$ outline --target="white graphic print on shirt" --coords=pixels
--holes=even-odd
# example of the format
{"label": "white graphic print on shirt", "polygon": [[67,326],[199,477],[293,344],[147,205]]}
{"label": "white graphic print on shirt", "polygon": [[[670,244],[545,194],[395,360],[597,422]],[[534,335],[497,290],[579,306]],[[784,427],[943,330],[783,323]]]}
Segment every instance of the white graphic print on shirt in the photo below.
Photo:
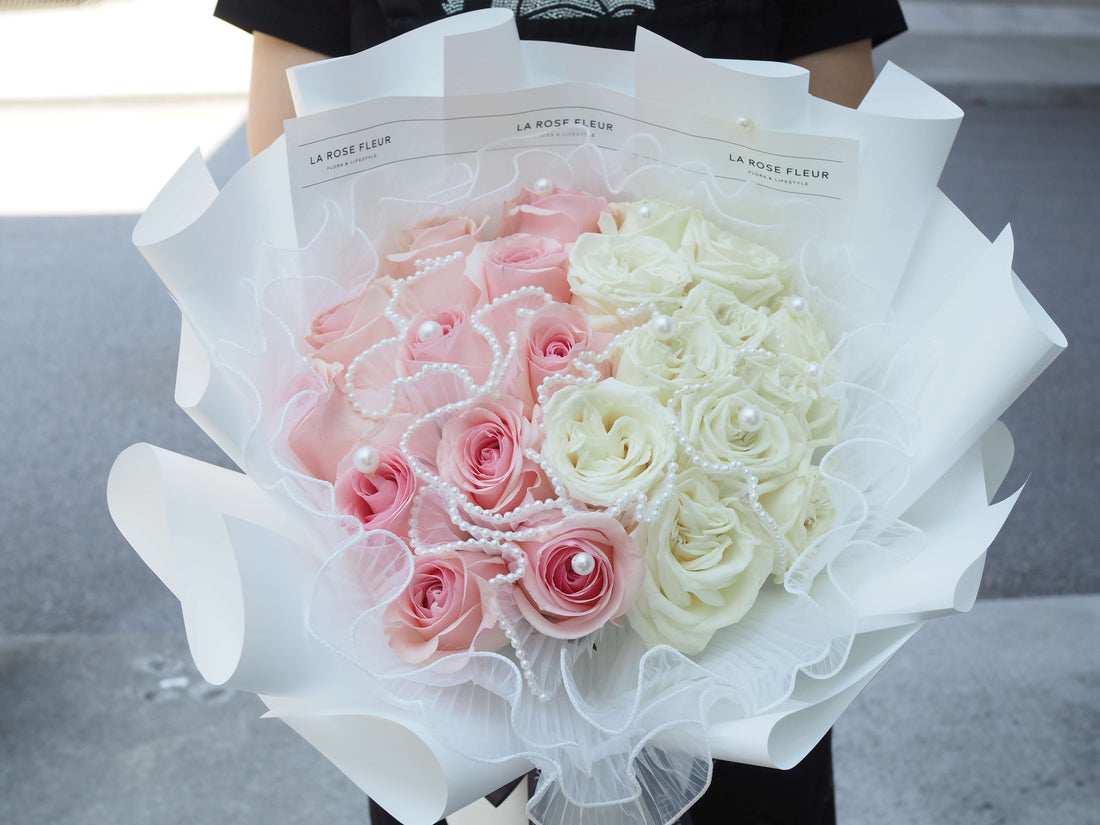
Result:
{"label": "white graphic print on shirt", "polygon": [[[511,9],[517,18],[538,19],[590,18],[629,16],[638,11],[655,11],[655,0],[493,0],[492,7]],[[446,0],[442,5],[444,13],[448,15],[464,12],[465,0]]]}

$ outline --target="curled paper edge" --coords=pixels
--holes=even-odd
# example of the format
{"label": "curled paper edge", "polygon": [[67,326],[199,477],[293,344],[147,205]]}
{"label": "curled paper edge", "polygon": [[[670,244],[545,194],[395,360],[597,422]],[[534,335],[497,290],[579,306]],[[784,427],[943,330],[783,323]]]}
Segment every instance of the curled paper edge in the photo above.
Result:
{"label": "curled paper edge", "polygon": [[310,709],[278,697],[260,695],[271,711],[266,716],[282,720],[328,759],[365,793],[406,825],[429,825],[454,812],[462,809],[530,769],[530,764],[520,758],[501,763],[484,763],[466,759],[443,745],[425,729],[414,713],[386,704],[376,697],[364,696],[360,704],[366,709],[375,700],[375,708],[344,712],[338,709]]}
{"label": "curled paper edge", "polygon": [[918,622],[857,636],[848,660],[840,671],[828,679],[816,680],[800,675],[791,696],[770,714],[742,719],[712,722],[710,733],[712,754],[716,758],[771,768],[788,769],[798,764],[832,727],[843,711],[886,663],[924,623]]}
{"label": "curled paper edge", "polygon": [[[180,601],[189,645],[201,674],[208,682],[253,691],[260,685],[296,678],[279,670],[288,653],[311,658],[303,653],[305,629],[296,645],[280,599],[293,595],[294,581],[312,574],[306,568],[287,572],[312,562],[307,541],[298,524],[247,476],[143,443],[129,446],[114,462],[108,480],[108,508],[119,530],[143,560]],[[261,525],[265,533],[263,544],[242,542],[234,536],[246,529],[242,525]],[[281,541],[281,571],[271,564],[275,549]],[[257,628],[267,629],[269,636],[257,638]]]}
{"label": "curled paper edge", "polygon": [[[299,527],[249,477],[141,442],[128,448],[116,459],[108,481],[108,506],[118,528],[145,562],[181,602],[189,646],[201,675],[210,683],[259,694],[273,712],[314,745],[372,797],[410,823],[430,823],[465,806],[531,768],[522,758],[497,764],[479,763],[456,754],[425,731],[415,712],[384,701],[363,671],[319,644],[307,632],[303,618],[317,568]],[[372,757],[363,743],[372,742],[381,758]]]}
{"label": "curled paper edge", "polygon": [[[443,18],[405,33],[359,53],[289,68],[287,74],[293,103],[298,117],[379,97],[470,93],[476,88],[481,91],[517,88],[525,76],[513,14],[508,10],[494,7]],[[495,70],[480,60],[474,71],[457,89],[445,70],[445,43],[452,38],[468,41],[460,47],[463,54],[477,53],[501,56],[506,65],[496,64]],[[398,56],[402,67],[399,73],[390,70]],[[481,83],[489,84],[487,89],[479,88]]]}
{"label": "curled paper edge", "polygon": [[940,361],[916,407],[922,423],[913,447],[914,463],[910,481],[892,504],[898,513],[905,511],[927,491],[967,449],[979,441],[983,433],[1066,347],[1066,337],[1011,270],[1013,241],[1008,227],[985,252],[983,259],[918,333],[937,347]]}
{"label": "curled paper edge", "polygon": [[243,466],[242,447],[253,424],[240,408],[239,399],[229,393],[222,376],[216,379],[208,356],[197,333],[185,316],[182,320],[175,389],[175,402],[215,443],[236,465]]}
{"label": "curled paper edge", "polygon": [[220,338],[231,336],[245,305],[256,300],[245,283],[253,274],[256,250],[265,246],[296,247],[296,233],[290,195],[285,142],[282,137],[244,166],[218,191],[201,156],[196,152],[187,159],[137,223],[132,237],[135,245],[164,284],[207,348],[212,348]]}
{"label": "curled paper edge", "polygon": [[[715,757],[744,763],[784,769],[791,768],[803,759],[880,669],[927,620],[970,610],[975,601],[987,549],[1017,500],[1020,490],[993,506],[988,505],[989,490],[999,486],[1011,460],[1012,443],[1006,427],[997,421],[906,516],[925,531],[930,545],[910,562],[891,571],[884,577],[867,579],[857,591],[849,593],[859,617],[859,629],[848,659],[840,672],[827,679],[811,679],[801,674],[790,697],[774,712],[746,719],[712,721],[711,746]],[[971,524],[961,540],[954,537],[958,528]]]}
{"label": "curled paper edge", "polygon": [[857,608],[860,632],[969,611],[975,603],[987,550],[999,532],[1022,492],[1022,487],[995,504],[990,504],[990,490],[1000,486],[1012,458],[1013,446],[1007,428],[999,421],[994,423],[902,517],[923,532],[927,544],[915,558],[880,575],[864,578],[848,595]]}

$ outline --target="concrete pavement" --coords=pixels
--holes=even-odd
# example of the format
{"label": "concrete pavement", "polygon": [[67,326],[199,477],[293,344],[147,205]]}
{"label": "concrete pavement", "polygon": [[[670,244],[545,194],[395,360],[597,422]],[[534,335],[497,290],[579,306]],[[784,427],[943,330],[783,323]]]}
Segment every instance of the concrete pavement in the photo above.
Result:
{"label": "concrete pavement", "polygon": [[1093,0],[1051,0],[1047,2],[1012,0],[982,0],[974,2],[951,0],[900,0],[909,25],[909,33],[881,46],[876,52],[877,64],[889,59],[940,90],[963,106],[989,104],[1012,105],[1031,104],[1100,103],[1100,4]]}

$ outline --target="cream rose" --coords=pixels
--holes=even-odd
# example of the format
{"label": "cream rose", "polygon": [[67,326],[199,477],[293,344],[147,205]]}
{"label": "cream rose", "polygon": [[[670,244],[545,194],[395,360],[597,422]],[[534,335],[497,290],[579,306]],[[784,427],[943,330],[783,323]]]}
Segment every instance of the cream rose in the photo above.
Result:
{"label": "cream rose", "polygon": [[632,534],[642,553],[648,574],[640,595],[628,617],[631,625],[649,645],[667,644],[690,656],[702,652],[716,631],[736,623],[749,611],[774,565],[774,549],[754,522],[754,516],[739,509],[735,500],[724,500],[715,484],[695,467],[678,476],[674,494],[651,526],[638,526]]}
{"label": "cream rose", "polygon": [[753,391],[738,378],[733,377],[684,393],[680,400],[679,415],[680,424],[688,441],[705,460],[724,463],[739,462],[758,479],[760,492],[767,492],[785,483],[796,474],[808,472],[812,452],[809,428],[801,411],[785,409]]}
{"label": "cream rose", "polygon": [[734,349],[762,347],[773,330],[764,314],[747,306],[732,291],[705,281],[691,289],[681,309],[674,314],[675,319],[691,325],[704,323],[715,329],[723,342]]}
{"label": "cream rose", "polygon": [[831,350],[828,339],[814,314],[810,312],[804,298],[793,296],[789,296],[782,299],[776,309],[768,317],[769,322],[782,343],[785,352],[810,362],[821,362]]}
{"label": "cream rose", "polygon": [[760,359],[751,356],[743,359],[738,368],[738,376],[755,392],[780,407],[804,417],[810,430],[809,447],[814,448],[833,445],[838,441],[837,401],[823,392],[828,381],[826,365],[806,361],[783,352],[778,357],[778,363],[774,358]]}
{"label": "cream rose", "polygon": [[811,432],[810,447],[834,446],[838,440],[838,402],[825,393],[830,371],[827,363],[808,362],[792,355],[782,354],[777,369],[762,375],[758,391],[784,404],[783,399],[798,396],[808,402],[804,414]]}
{"label": "cream rose", "polygon": [[679,317],[671,334],[663,335],[652,324],[640,327],[624,337],[614,373],[618,380],[637,386],[655,389],[663,402],[667,402],[677,389],[692,384],[729,375],[735,366],[735,350],[723,341],[719,328],[710,318]]}
{"label": "cream rose", "polygon": [[583,502],[604,507],[613,505],[623,494],[636,493],[652,494],[664,478],[668,465],[676,456],[671,415],[661,404],[654,393],[627,385],[613,379],[608,379],[593,385],[567,387],[554,393],[545,408],[544,420],[545,438],[542,454],[571,496]]}
{"label": "cream rose", "polygon": [[617,331],[623,327],[617,312],[620,308],[627,310],[649,304],[654,304],[659,312],[670,314],[679,307],[690,283],[690,275],[686,264],[661,240],[643,236],[586,234],[580,236],[570,252],[569,284],[574,295],[573,303],[588,313],[592,320],[593,329],[599,331]]}
{"label": "cream rose", "polygon": [[693,221],[686,227],[681,252],[691,263],[692,278],[698,283],[709,282],[733,292],[740,301],[753,308],[764,305],[782,289],[781,275],[783,267],[777,255],[766,248],[723,229],[706,220]]}
{"label": "cream rose", "polygon": [[779,488],[760,497],[761,502],[790,543],[796,554],[787,559],[786,568],[816,540],[831,528],[836,518],[836,511],[824,480],[818,467],[812,467],[807,474],[798,476]]}
{"label": "cream rose", "polygon": [[600,219],[600,231],[606,234],[642,235],[662,240],[673,252],[679,252],[689,227],[705,219],[702,213],[693,208],[679,206],[659,200],[644,200],[640,201],[611,204],[614,215],[603,215]]}

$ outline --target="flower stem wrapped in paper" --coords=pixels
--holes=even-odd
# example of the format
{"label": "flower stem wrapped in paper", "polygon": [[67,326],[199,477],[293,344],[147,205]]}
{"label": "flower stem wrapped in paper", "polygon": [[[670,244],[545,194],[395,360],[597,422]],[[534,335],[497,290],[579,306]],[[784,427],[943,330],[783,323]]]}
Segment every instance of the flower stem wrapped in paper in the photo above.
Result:
{"label": "flower stem wrapped in paper", "polygon": [[[990,245],[935,187],[962,113],[922,83],[889,66],[857,112],[809,98],[805,72],[787,65],[705,61],[642,31],[633,55],[518,40],[510,16],[487,12],[448,19],[362,54],[297,69],[291,80],[301,118],[218,193],[197,158],[184,165],[138,224],[134,239],[184,311],[177,400],[247,474],[231,473],[141,444],[121,455],[110,478],[111,511],[127,539],[180,599],[194,659],[207,680],[250,691],[405,823],[432,823],[535,766],[541,775],[527,812],[536,823],[664,825],[676,819],[707,787],[712,757],[789,768],[811,749],[855,695],[923,621],[972,606],[986,550],[1016,498],[989,505],[1011,458],[1011,440],[996,418],[1065,344],[1060,333],[1012,273],[1009,233]],[[418,70],[395,81],[379,66],[397,58]]]}

